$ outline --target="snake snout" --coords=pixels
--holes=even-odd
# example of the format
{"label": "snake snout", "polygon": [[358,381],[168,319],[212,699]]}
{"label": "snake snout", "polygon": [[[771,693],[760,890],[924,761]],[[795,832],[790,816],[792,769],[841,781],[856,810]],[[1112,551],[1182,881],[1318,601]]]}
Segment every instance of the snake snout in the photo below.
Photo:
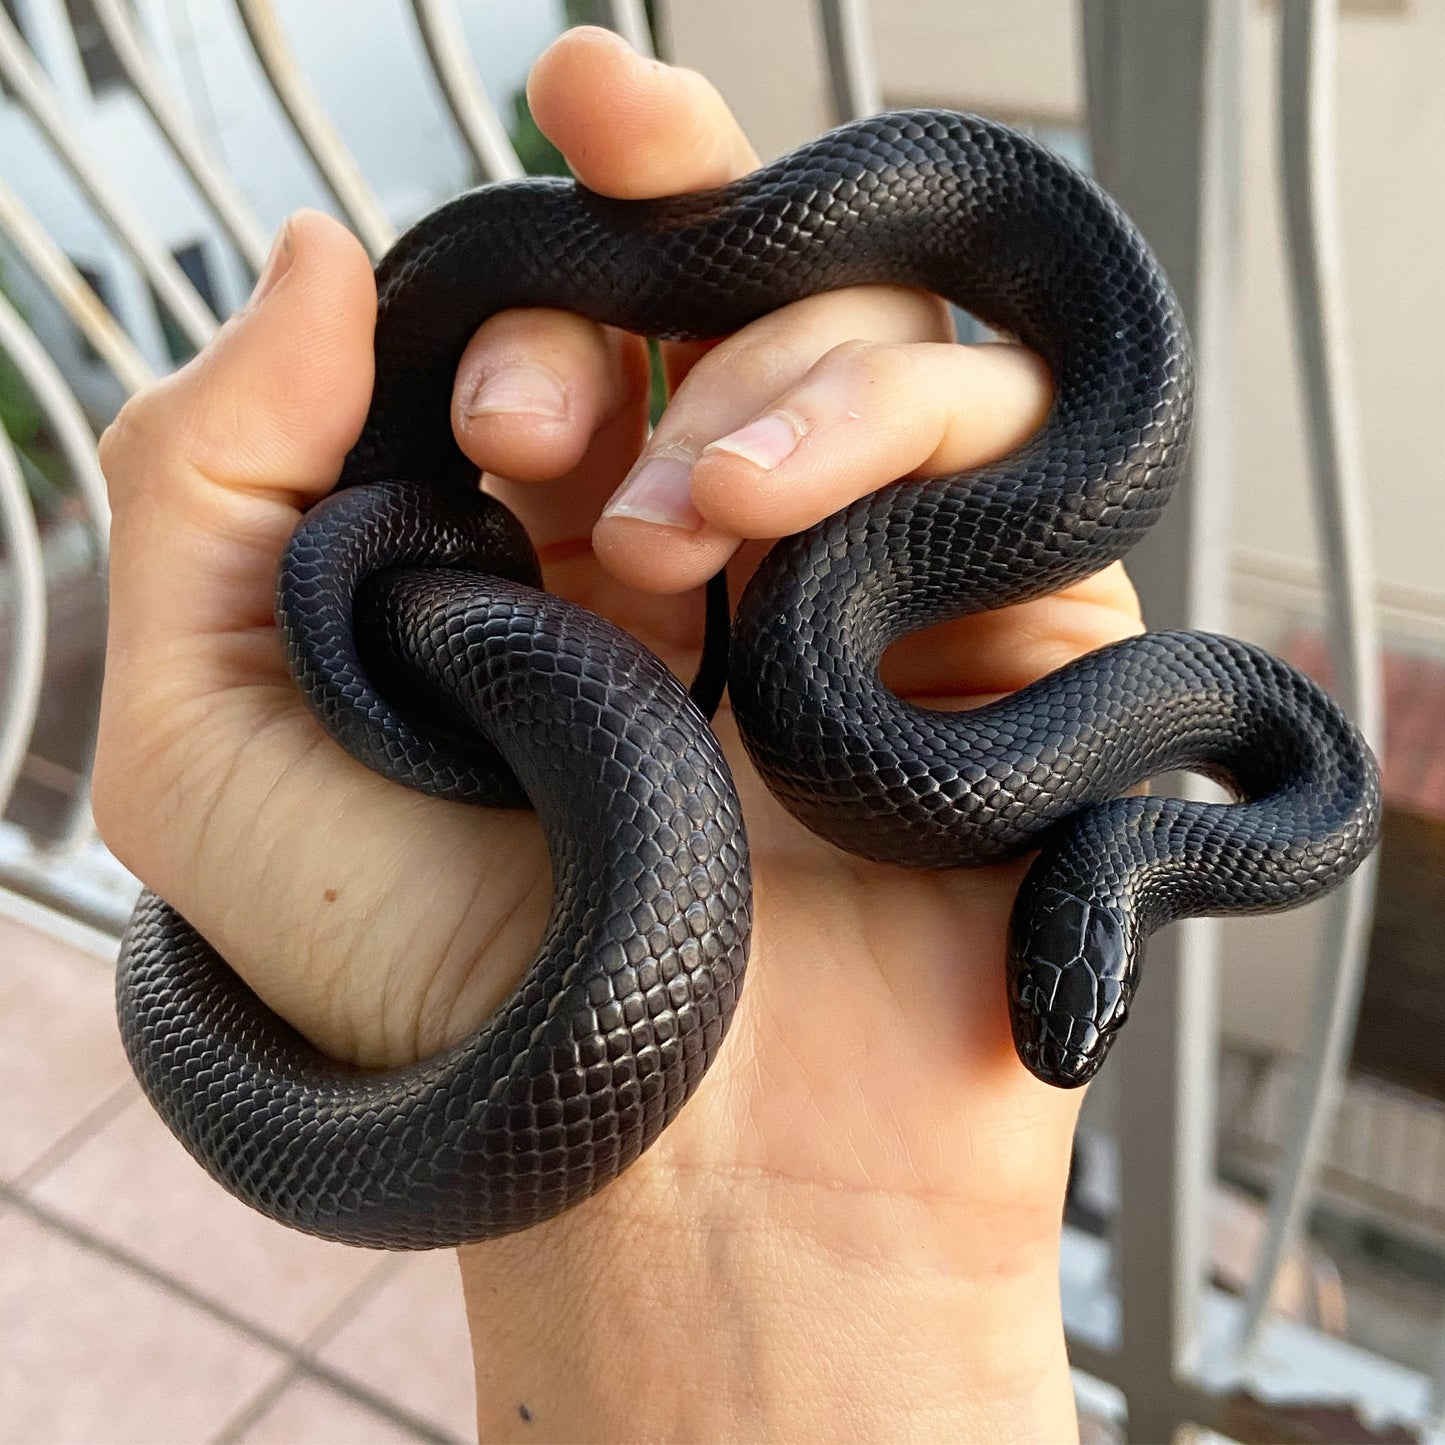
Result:
{"label": "snake snout", "polygon": [[1022,1062],[1039,1080],[1066,1089],[1086,1084],[1101,1066],[1117,1031],[1126,1019],[1135,973],[1135,931],[1118,903],[1084,898],[1053,886],[1024,894],[1015,916],[1009,951],[1009,1001],[1014,1042]]}

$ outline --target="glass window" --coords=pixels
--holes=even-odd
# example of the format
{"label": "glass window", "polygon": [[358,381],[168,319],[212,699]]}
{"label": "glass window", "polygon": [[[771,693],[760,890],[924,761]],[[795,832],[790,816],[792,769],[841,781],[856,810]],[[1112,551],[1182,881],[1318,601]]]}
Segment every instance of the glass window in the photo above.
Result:
{"label": "glass window", "polygon": [[92,94],[98,95],[107,90],[126,83],[126,74],[98,16],[92,0],[66,0],[66,9],[83,69]]}
{"label": "glass window", "polygon": [[[214,283],[203,242],[198,241],[182,247],[172,252],[173,258],[214,315],[220,316],[220,308]],[[196,349],[156,294],[153,287],[151,293],[170,357],[175,365],[182,365],[194,355]]]}
{"label": "glass window", "polygon": [[[3,8],[4,12],[24,40],[28,42],[28,38],[20,11],[20,0],[0,0],[0,4]],[[10,96],[13,92],[2,76],[0,76],[0,96]]]}
{"label": "glass window", "polygon": [[[86,283],[107,309],[113,311],[113,306],[105,279],[101,273],[94,268],[79,262],[74,262],[77,270]],[[89,363],[99,363],[100,356],[83,330],[76,326],[78,347],[82,358]]]}

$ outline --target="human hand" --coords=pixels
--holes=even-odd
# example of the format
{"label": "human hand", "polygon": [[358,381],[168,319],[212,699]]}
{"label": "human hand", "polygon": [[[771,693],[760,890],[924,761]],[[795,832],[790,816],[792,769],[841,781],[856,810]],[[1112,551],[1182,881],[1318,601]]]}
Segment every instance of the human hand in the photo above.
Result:
{"label": "human hand", "polygon": [[[1003,983],[1004,932],[1019,867],[925,875],[851,859],[808,834],[772,800],[752,773],[724,708],[717,721],[749,819],[757,913],[750,977],[727,1046],[694,1100],[649,1154],[594,1200],[526,1234],[463,1250],[484,1436],[651,1437],[1022,1434],[1060,1439],[1072,1415],[1057,1304],[1057,1236],[1077,1096],[1038,1085],[1013,1058]],[[426,799],[371,775],[326,739],[289,682],[271,616],[276,561],[303,508],[331,488],[369,399],[374,286],[361,248],[334,223],[306,213],[293,220],[265,292],[195,363],[126,409],[102,447],[114,505],[112,630],[96,782],[97,819],[119,857],[198,926],[268,1003],[334,1056],[382,1066],[423,1057],[474,1031],[517,981],[546,918],[551,874],[535,821]],[[460,366],[454,401],[457,437],[539,544],[549,586],[613,618],[689,677],[700,637],[700,583],[726,561],[739,582],[769,537],[799,529],[899,475],[951,472],[1003,455],[1043,420],[1049,385],[1039,363],[1014,347],[958,348],[938,301],[892,287],[818,297],[763,320],[716,347],[669,347],[676,397],[642,459],[664,463],[599,515],[637,460],[646,425],[647,365],[640,341],[555,312],[511,312],[484,325]],[[606,194],[640,196],[707,187],[744,173],[756,160],[717,95],[698,77],[641,60],[605,33],[582,30],[560,40],[533,72],[532,110],[586,184]],[[947,707],[1006,692],[1139,626],[1132,591],[1116,567],[1055,597],[937,629],[894,648],[884,674],[902,694]],[[760,416],[781,414],[726,447],[705,448]],[[793,440],[791,455],[760,467],[767,445]]]}

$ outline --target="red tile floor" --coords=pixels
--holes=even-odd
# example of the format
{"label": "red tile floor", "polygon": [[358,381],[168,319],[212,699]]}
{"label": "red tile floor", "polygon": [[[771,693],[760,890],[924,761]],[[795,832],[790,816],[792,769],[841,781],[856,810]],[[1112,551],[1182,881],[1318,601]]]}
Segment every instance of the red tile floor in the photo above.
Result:
{"label": "red tile floor", "polygon": [[83,930],[69,930],[63,943],[36,922],[43,916],[0,895],[0,1278],[0,1445],[167,1445],[171,1442],[273,1442],[282,1445],[474,1439],[473,1389],[457,1271],[452,1254],[388,1255],[327,1244],[281,1229],[228,1197],[191,1161],[142,1100],[120,1048],[112,1011],[112,944]]}

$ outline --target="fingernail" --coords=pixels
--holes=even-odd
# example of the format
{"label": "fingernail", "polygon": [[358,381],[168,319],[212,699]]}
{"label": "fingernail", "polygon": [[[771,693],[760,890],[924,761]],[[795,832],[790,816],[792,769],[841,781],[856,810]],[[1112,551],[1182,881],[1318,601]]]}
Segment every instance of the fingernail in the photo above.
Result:
{"label": "fingernail", "polygon": [[702,526],[704,520],[691,501],[691,462],[673,455],[660,455],[641,460],[604,509],[603,516],[628,518],[695,531]]}
{"label": "fingernail", "polygon": [[739,456],[762,470],[772,470],[793,453],[801,438],[799,428],[791,418],[780,413],[767,413],[736,431],[716,440],[704,448],[705,452],[721,451]]}
{"label": "fingernail", "polygon": [[556,420],[564,420],[568,411],[567,396],[558,378],[541,368],[528,365],[514,365],[485,378],[467,406],[466,415],[470,418],[507,414],[530,415]]}
{"label": "fingernail", "polygon": [[255,307],[266,298],[289,268],[293,258],[291,223],[289,217],[278,230],[265,263],[248,302],[248,308]]}

